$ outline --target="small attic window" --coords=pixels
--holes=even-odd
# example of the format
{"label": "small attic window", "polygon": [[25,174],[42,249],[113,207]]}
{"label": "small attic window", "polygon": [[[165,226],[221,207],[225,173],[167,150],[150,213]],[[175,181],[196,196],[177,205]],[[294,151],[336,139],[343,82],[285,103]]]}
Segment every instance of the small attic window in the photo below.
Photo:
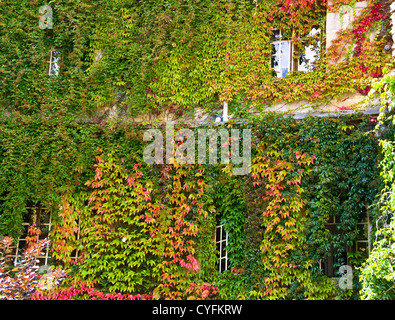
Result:
{"label": "small attic window", "polygon": [[59,73],[59,64],[58,64],[60,57],[60,52],[56,50],[51,50],[47,60],[47,62],[49,65],[47,74],[50,76],[57,76]]}

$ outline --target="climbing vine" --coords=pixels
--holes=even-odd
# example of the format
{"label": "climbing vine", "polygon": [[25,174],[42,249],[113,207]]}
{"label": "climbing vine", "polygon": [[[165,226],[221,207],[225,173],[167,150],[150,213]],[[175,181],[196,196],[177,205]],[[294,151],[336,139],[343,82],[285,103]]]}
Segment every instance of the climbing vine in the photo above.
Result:
{"label": "climbing vine", "polygon": [[[53,227],[51,234],[54,264],[62,265],[70,274],[60,291],[48,293],[48,297],[80,297],[177,299],[186,298],[301,299],[352,298],[357,296],[359,282],[355,279],[353,291],[343,292],[320,269],[332,254],[335,269],[347,263],[342,255],[345,249],[353,247],[359,236],[358,221],[370,205],[374,218],[375,197],[382,185],[376,166],[381,157],[376,135],[365,130],[371,119],[359,114],[335,118],[308,117],[298,121],[291,117],[264,112],[266,106],[281,102],[294,102],[305,98],[310,106],[358,90],[364,95],[369,91],[371,78],[381,78],[392,63],[390,55],[381,49],[389,40],[388,1],[369,1],[351,27],[341,32],[330,48],[323,48],[326,10],[338,10],[347,1],[335,0],[330,8],[325,1],[198,1],[187,0],[151,1],[78,1],[64,0],[53,3],[53,29],[38,29],[38,10],[43,1],[17,1],[0,6],[0,78],[4,84],[0,89],[0,233],[17,239],[21,234],[27,206],[41,205],[52,211]],[[143,162],[144,131],[149,128],[163,129],[160,123],[151,120],[164,114],[177,118],[190,115],[198,109],[215,110],[225,99],[244,121],[229,122],[220,128],[252,129],[252,171],[241,178],[231,176],[231,165],[148,165]],[[294,42],[296,59],[307,45],[321,46],[321,55],[312,72],[293,72],[284,78],[274,78],[270,62],[272,53],[271,41],[275,27]],[[218,271],[214,229],[219,222],[228,234],[229,269],[222,273]],[[47,76],[49,50],[60,51],[59,75]],[[366,252],[351,250],[346,258],[353,258],[356,265],[365,259]],[[330,218],[339,222],[333,235],[325,226]],[[137,120],[142,114],[152,116],[149,127]],[[263,111],[259,117],[248,116],[251,106]],[[313,27],[321,29],[321,34],[313,36],[309,33]],[[375,29],[380,31],[370,38]]]}
{"label": "climbing vine", "polygon": [[[391,55],[383,50],[384,45],[392,42],[389,17],[389,1],[369,0],[366,7],[359,11],[352,26],[342,30],[329,47],[325,47],[325,20],[327,12],[340,10],[346,1],[333,1],[330,7],[326,1],[289,1],[285,0],[255,1],[201,1],[197,3],[191,0],[146,1],[142,3],[133,1],[59,1],[53,4],[53,29],[39,29],[38,24],[38,10],[42,1],[7,2],[0,10],[2,24],[1,39],[2,43],[0,76],[4,81],[0,97],[2,110],[9,112],[58,114],[63,117],[68,114],[85,121],[101,122],[110,114],[121,118],[127,115],[138,116],[150,114],[151,120],[159,115],[164,116],[181,117],[199,109],[214,110],[225,100],[247,109],[251,106],[262,111],[268,106],[276,103],[306,100],[310,106],[353,92],[368,93],[368,78],[381,77],[386,72],[382,68],[392,66]],[[274,78],[271,64],[273,29],[281,30],[284,36],[294,43],[294,60],[301,60],[306,46],[312,46],[320,51],[312,72],[296,71],[283,78]],[[48,56],[51,50],[57,50],[60,55],[58,76],[48,77]],[[313,28],[322,30],[314,36],[310,33]],[[356,4],[347,2],[352,7]]]}
{"label": "climbing vine", "polygon": [[[84,281],[87,285],[103,292],[133,294],[152,294],[154,298],[187,298],[191,282],[198,286],[208,283],[219,289],[219,297],[255,299],[280,298],[327,298],[340,293],[320,270],[318,261],[324,261],[329,251],[338,258],[337,268],[348,262],[340,259],[346,245],[352,248],[359,235],[358,224],[366,207],[373,204],[381,183],[376,167],[379,157],[379,150],[376,136],[365,129],[371,119],[358,114],[336,118],[318,118],[310,117],[300,120],[273,114],[269,114],[245,124],[226,124],[240,130],[250,128],[253,136],[251,173],[240,178],[231,175],[232,171],[229,165],[146,165],[141,157],[146,144],[142,140],[143,128],[118,125],[69,127],[61,137],[65,141],[79,141],[67,155],[45,165],[49,173],[39,172],[44,175],[61,174],[68,169],[68,179],[58,181],[59,185],[48,189],[45,180],[37,184],[35,172],[23,167],[25,180],[33,182],[24,188],[13,188],[22,177],[3,170],[1,180],[7,182],[2,185],[2,233],[12,235],[20,228],[20,223],[6,210],[22,200],[33,201],[26,190],[43,190],[50,195],[44,203],[53,209],[53,227],[50,235],[53,246],[53,258],[71,273],[70,285]],[[8,136],[8,144],[3,145],[2,162],[11,163],[11,158],[37,148],[32,141],[37,135],[27,136],[21,141],[19,135]],[[229,258],[228,272],[218,273],[215,241],[215,226],[222,223],[229,238],[227,247]],[[337,232],[332,235],[325,227],[330,217],[335,217],[339,222]],[[35,157],[23,159],[28,163],[33,160],[38,165],[47,161],[46,153],[38,153]],[[38,121],[29,125],[44,131],[51,124]],[[64,145],[59,139],[56,144],[48,144],[56,155]],[[10,121],[2,127],[7,128],[16,130],[15,122]],[[77,249],[79,258],[73,260]],[[25,216],[21,209],[21,220]]]}
{"label": "climbing vine", "polygon": [[393,173],[394,163],[393,158],[394,150],[393,143],[394,139],[393,128],[394,123],[393,119],[394,87],[394,77],[389,75],[380,80],[372,83],[374,90],[368,99],[374,100],[378,95],[381,99],[381,113],[379,119],[379,125],[375,128],[380,135],[380,145],[383,151],[383,159],[380,164],[380,174],[384,181],[384,185],[379,194],[378,209],[375,216],[375,220],[372,249],[368,259],[364,263],[359,277],[362,285],[361,294],[361,299],[368,300],[390,300],[394,299],[393,273],[393,260],[394,252],[393,248],[394,234],[393,180]]}

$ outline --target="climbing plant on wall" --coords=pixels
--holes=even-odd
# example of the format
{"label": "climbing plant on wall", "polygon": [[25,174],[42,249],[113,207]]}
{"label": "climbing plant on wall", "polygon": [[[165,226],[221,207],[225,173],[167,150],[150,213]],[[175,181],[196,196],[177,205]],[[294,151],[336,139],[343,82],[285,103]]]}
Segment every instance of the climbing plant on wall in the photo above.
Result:
{"label": "climbing plant on wall", "polygon": [[[369,117],[360,124],[349,118],[339,120],[308,118],[298,122],[293,119],[267,115],[254,132],[261,142],[256,145],[252,174],[256,177],[245,181],[244,198],[246,216],[245,221],[245,238],[248,244],[242,252],[246,254],[242,264],[237,266],[241,271],[234,270],[220,277],[219,284],[225,284],[224,291],[236,297],[285,298],[323,298],[338,294],[348,298],[357,296],[360,285],[357,278],[354,279],[354,292],[337,291],[320,270],[320,261],[324,262],[328,257],[325,253],[332,251],[338,262],[334,264],[335,270],[348,262],[341,257],[347,245],[352,247],[361,234],[356,223],[361,221],[368,205],[374,203],[377,190],[381,189],[378,174],[378,148],[377,141],[373,135],[365,133],[364,127],[370,122]],[[347,259],[357,265],[366,258],[368,252],[350,250]],[[330,233],[325,224],[334,217],[339,221],[334,234]],[[260,270],[254,270],[253,261],[258,258],[260,262]],[[255,250],[255,255],[247,255],[254,245],[261,250]],[[373,207],[371,213],[372,218],[376,215]],[[289,236],[289,241],[280,242]],[[267,268],[262,267],[266,260]]]}
{"label": "climbing plant on wall", "polygon": [[[21,164],[12,160],[18,155],[35,151],[35,135],[6,135],[7,130],[24,128],[11,121],[4,124],[2,134],[7,143],[3,145],[2,161],[17,168],[2,171],[2,234],[18,235],[24,214],[20,209],[19,218],[9,210],[21,201],[20,207],[34,196],[28,196],[38,190],[46,195],[44,204],[53,208],[53,225],[52,234],[55,258],[67,268],[72,267],[75,276],[102,290],[147,294],[154,292],[157,297],[183,298],[190,283],[211,283],[219,288],[221,297],[266,298],[324,298],[336,293],[319,269],[319,262],[332,247],[338,258],[346,245],[352,246],[358,236],[357,226],[363,209],[374,203],[376,193],[380,188],[380,181],[376,169],[379,149],[375,135],[364,130],[370,119],[361,115],[342,117],[337,119],[308,117],[300,121],[274,114],[268,114],[245,125],[229,123],[240,130],[248,126],[253,131],[252,158],[253,165],[251,174],[239,178],[233,175],[226,165],[195,165],[191,166],[147,165],[141,160],[145,144],[142,139],[143,128],[112,124],[57,127],[68,129],[56,141],[48,142],[34,157],[20,158]],[[219,222],[229,234],[229,270],[219,275],[214,241],[215,227]],[[330,217],[335,217],[340,221],[337,234],[331,234],[324,227]],[[54,124],[39,120],[30,124],[32,132],[38,129],[45,131]],[[80,251],[80,261],[74,266],[71,257],[76,248]],[[64,141],[69,141],[67,156],[59,157],[65,145]],[[37,173],[52,180],[37,179]],[[28,170],[34,161],[36,170]],[[39,169],[44,162],[46,170]],[[18,185],[23,177],[26,183]],[[51,156],[52,161],[48,161],[48,151]],[[347,262],[339,260],[339,266]]]}
{"label": "climbing plant on wall", "polygon": [[[155,298],[186,298],[188,294],[207,297],[218,289],[221,298],[272,299],[321,299],[336,295],[351,297],[333,286],[321,272],[319,264],[331,251],[336,258],[335,268],[347,262],[341,257],[345,246],[351,247],[358,236],[357,223],[366,207],[373,204],[381,183],[376,170],[379,154],[377,138],[363,129],[371,119],[361,115],[325,119],[310,117],[297,121],[290,117],[263,112],[267,104],[307,99],[311,105],[357,89],[364,94],[369,90],[366,78],[381,78],[384,65],[391,66],[390,56],[381,49],[389,36],[388,1],[369,1],[352,27],[344,31],[317,63],[314,73],[295,72],[284,78],[274,78],[271,66],[271,38],[275,27],[292,38],[298,53],[308,44],[324,43],[324,38],[309,36],[312,27],[324,28],[326,11],[338,9],[346,1],[334,1],[331,9],[325,1],[194,1],[190,0],[148,1],[58,1],[52,4],[54,29],[40,29],[38,9],[43,1],[6,1],[0,8],[0,79],[4,84],[0,89],[0,234],[19,238],[28,205],[41,204],[53,211],[52,241],[54,260],[72,271],[71,283],[82,280],[97,290],[149,295]],[[199,108],[214,109],[225,100],[244,117],[245,125],[231,122],[223,128],[252,128],[252,174],[239,178],[230,175],[230,166],[195,165],[191,166],[147,165],[143,162],[143,133],[148,127],[128,121],[127,116],[150,112],[157,115],[164,111],[180,117]],[[221,223],[228,234],[229,270],[220,274],[216,266],[215,225]],[[47,57],[52,49],[60,52],[59,75],[47,76]],[[324,227],[329,218],[340,220],[336,234],[332,234]],[[250,105],[262,110],[260,118],[247,117]],[[334,64],[341,52],[348,52],[344,61]],[[77,264],[72,258],[76,249],[82,254]],[[368,36],[375,28],[381,30],[372,41]],[[122,121],[109,114],[125,116]]]}
{"label": "climbing plant on wall", "polygon": [[360,275],[360,280],[362,284],[361,293],[361,298],[368,300],[390,300],[394,299],[393,275],[392,268],[394,252],[392,244],[394,237],[394,223],[393,214],[394,210],[393,203],[393,174],[394,162],[393,158],[394,150],[393,144],[394,138],[393,130],[394,82],[394,76],[387,76],[380,80],[372,83],[374,90],[369,98],[373,100],[379,96],[381,99],[381,112],[376,130],[380,135],[380,144],[382,148],[383,155],[383,159],[380,163],[380,174],[384,181],[384,185],[379,194],[378,209],[375,216],[375,221],[371,254],[364,264]]}
{"label": "climbing plant on wall", "polygon": [[[197,108],[210,110],[217,107],[224,101],[239,100],[246,109],[251,105],[262,110],[268,105],[279,102],[292,102],[302,99],[309,101],[309,106],[357,90],[367,94],[368,79],[383,76],[383,67],[391,64],[391,56],[383,50],[383,45],[392,41],[389,29],[389,1],[370,0],[360,12],[352,26],[342,31],[329,49],[324,47],[325,19],[327,11],[339,10],[344,1],[334,1],[331,7],[325,1],[293,1],[279,0],[246,2],[241,0],[223,1],[203,1],[181,0],[155,1],[76,1],[62,0],[52,4],[53,18],[53,29],[40,29],[38,8],[45,2],[24,0],[17,2],[7,1],[0,9],[2,25],[1,38],[2,43],[0,76],[3,81],[0,97],[2,111],[27,113],[54,113],[97,122],[105,110],[115,112],[119,115],[158,114],[166,111],[177,118]],[[275,79],[271,65],[273,29],[281,30],[294,43],[294,58],[299,59],[308,45],[320,47],[320,53],[313,72],[293,72],[284,78]],[[49,57],[51,49],[59,52],[59,75],[48,77]],[[320,29],[321,33],[310,35],[312,28]],[[373,30],[379,31],[371,38]]]}

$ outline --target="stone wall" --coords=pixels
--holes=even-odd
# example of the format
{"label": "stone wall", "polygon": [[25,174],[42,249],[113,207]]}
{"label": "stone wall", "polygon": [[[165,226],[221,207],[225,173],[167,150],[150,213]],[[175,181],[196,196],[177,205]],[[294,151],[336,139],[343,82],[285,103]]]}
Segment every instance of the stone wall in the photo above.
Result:
{"label": "stone wall", "polygon": [[[358,16],[362,9],[367,6],[367,1],[357,1],[354,6],[348,5],[342,5],[338,12],[328,12],[326,22],[326,46],[327,48],[332,44],[333,40],[337,38],[337,32],[344,30],[352,26],[352,23],[355,17]],[[332,1],[330,0],[328,4],[332,4]]]}

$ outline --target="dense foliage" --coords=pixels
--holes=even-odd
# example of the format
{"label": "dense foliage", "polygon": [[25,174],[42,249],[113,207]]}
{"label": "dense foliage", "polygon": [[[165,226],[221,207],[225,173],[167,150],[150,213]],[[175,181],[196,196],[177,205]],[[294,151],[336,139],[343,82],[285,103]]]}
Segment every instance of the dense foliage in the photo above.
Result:
{"label": "dense foliage", "polygon": [[45,282],[49,282],[51,286],[56,286],[62,281],[65,275],[65,271],[60,269],[56,269],[49,275],[44,275],[39,273],[38,259],[44,249],[49,243],[48,239],[39,239],[40,231],[33,225],[29,227],[28,236],[28,247],[22,253],[18,261],[13,261],[10,255],[12,253],[13,239],[9,237],[2,237],[0,240],[0,300],[25,300],[30,299],[35,294],[36,290],[45,287]]}
{"label": "dense foliage", "polygon": [[[337,9],[344,1],[334,1],[331,9],[324,0],[216,1],[171,0],[165,1],[126,1],[60,0],[53,4],[53,29],[40,29],[38,9],[45,2],[36,0],[7,1],[0,6],[0,79],[3,85],[0,89],[0,234],[16,238],[21,234],[27,206],[42,205],[53,212],[53,226],[51,233],[54,261],[69,271],[70,276],[59,290],[49,293],[47,297],[128,299],[163,298],[323,299],[332,297],[355,298],[360,287],[356,277],[353,290],[341,290],[321,272],[319,262],[325,262],[330,251],[335,258],[335,269],[347,263],[341,253],[359,239],[358,222],[381,188],[381,179],[378,174],[379,147],[376,135],[365,131],[370,119],[358,114],[336,118],[307,117],[300,120],[264,112],[267,105],[306,99],[312,108],[317,103],[357,90],[365,93],[371,78],[382,77],[384,66],[391,66],[390,55],[382,50],[389,37],[388,1],[370,1],[351,29],[341,32],[338,41],[324,53],[324,36],[308,36],[313,27],[325,28],[325,11]],[[134,123],[129,116],[169,114],[178,118],[199,108],[214,111],[225,99],[237,117],[243,117],[244,121],[227,123],[224,128],[252,129],[252,173],[243,177],[231,176],[231,166],[190,165],[146,165],[143,160],[143,132],[149,126]],[[295,58],[299,59],[305,45],[321,43],[322,50],[313,73],[295,72],[282,79],[274,78],[271,66],[271,39],[275,26],[295,42]],[[217,224],[223,224],[228,234],[229,271],[218,273],[214,233]],[[60,51],[59,76],[47,76],[50,49]],[[356,267],[364,260],[366,252],[350,252],[348,257]],[[330,233],[325,224],[332,218],[338,221],[336,232]],[[251,106],[263,112],[260,117],[251,118],[247,114]],[[368,38],[375,27],[380,30],[374,39]],[[76,249],[81,253],[78,262],[72,259]],[[37,293],[36,298],[45,299],[45,294]],[[378,220],[374,205],[371,214]],[[342,52],[348,53],[339,61]]]}
{"label": "dense foliage", "polygon": [[[39,113],[62,115],[73,112],[83,119],[89,117],[94,121],[100,121],[100,112],[105,110],[121,117],[127,114],[168,114],[177,117],[200,108],[211,110],[228,101],[232,110],[252,106],[260,111],[272,103],[306,100],[308,106],[313,107],[322,100],[327,101],[358,89],[365,94],[370,79],[383,76],[383,67],[391,64],[391,55],[382,49],[390,40],[389,1],[370,0],[351,27],[343,30],[330,48],[325,48],[325,21],[327,10],[338,10],[343,0],[332,1],[332,6],[321,0],[304,1],[273,0],[255,1],[236,0],[210,1],[178,0],[156,1],[113,0],[109,1],[83,0],[78,1],[64,0],[51,4],[53,11],[53,29],[40,29],[38,8],[45,3],[38,0],[6,1],[0,6],[1,29],[0,76],[3,84],[0,90],[0,104],[4,110],[26,114]],[[304,59],[304,47],[311,45],[320,51],[313,72],[296,71],[284,78],[274,79],[271,65],[273,28],[281,30],[285,38],[292,39],[295,46],[294,59]],[[60,51],[59,76],[47,77],[48,57],[50,49]],[[322,32],[311,36],[311,28],[319,28]],[[356,1],[348,2],[348,6],[354,6]],[[371,37],[373,30],[378,30],[375,36]]]}
{"label": "dense foliage", "polygon": [[380,142],[383,151],[384,159],[380,164],[381,172],[385,185],[380,193],[379,210],[376,220],[376,233],[372,251],[366,262],[363,266],[360,278],[362,283],[361,297],[364,299],[375,300],[386,300],[395,298],[394,274],[393,265],[395,252],[393,243],[395,238],[394,201],[394,136],[392,128],[394,124],[394,117],[393,113],[394,109],[395,80],[394,76],[388,76],[374,84],[375,93],[371,92],[373,97],[379,95],[383,104],[382,111],[380,118],[380,131],[384,125],[389,132],[388,135],[381,137]]}
{"label": "dense foliage", "polygon": [[[217,287],[221,298],[327,298],[336,294],[336,288],[320,270],[319,262],[332,247],[338,258],[337,267],[346,263],[340,256],[346,245],[352,246],[359,235],[357,227],[362,210],[373,203],[380,186],[376,165],[378,158],[378,143],[374,134],[365,132],[370,119],[359,115],[336,118],[320,118],[310,117],[300,120],[273,114],[268,114],[243,125],[230,123],[224,128],[250,128],[254,137],[251,174],[243,177],[231,176],[231,165],[189,165],[146,165],[141,157],[146,144],[142,140],[143,128],[114,125],[60,126],[58,138],[37,153],[37,132],[48,130],[54,124],[37,117],[37,123],[15,124],[12,118],[3,124],[4,132],[15,131],[12,136],[3,134],[2,139],[9,142],[4,145],[3,163],[16,166],[12,160],[23,154],[33,153],[36,171],[24,166],[2,171],[3,191],[3,233],[17,235],[24,210],[17,211],[16,201],[39,201],[53,209],[54,214],[51,235],[54,250],[53,255],[64,267],[72,272],[70,283],[82,281],[105,292],[133,294],[152,294],[158,298],[187,298],[191,282],[198,286],[208,282]],[[229,271],[218,273],[216,264],[217,260],[214,239],[215,226],[220,222],[224,224],[230,240],[227,248],[230,262]],[[332,235],[324,226],[331,216],[339,220],[338,232]],[[71,258],[77,248],[81,253],[80,261],[75,264]],[[52,180],[37,179],[37,173]],[[355,293],[358,289],[358,282],[354,281]],[[70,141],[66,154],[63,148]],[[7,208],[16,208],[11,212],[7,213]]]}

